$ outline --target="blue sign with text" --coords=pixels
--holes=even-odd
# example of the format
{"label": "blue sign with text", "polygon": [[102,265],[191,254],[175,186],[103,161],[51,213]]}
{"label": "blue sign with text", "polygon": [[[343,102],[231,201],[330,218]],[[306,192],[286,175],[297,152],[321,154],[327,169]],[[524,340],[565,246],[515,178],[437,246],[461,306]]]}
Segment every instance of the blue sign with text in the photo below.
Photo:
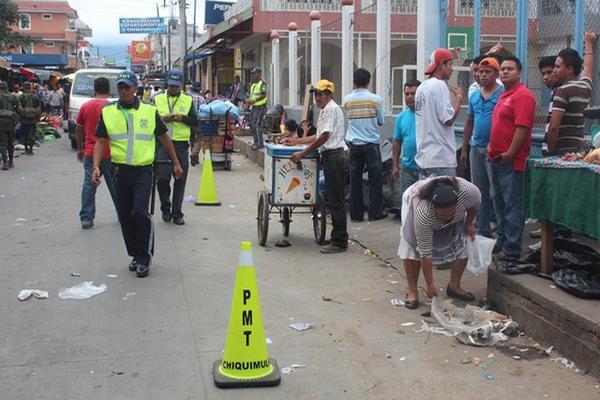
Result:
{"label": "blue sign with text", "polygon": [[138,33],[157,34],[161,34],[165,33],[165,23],[163,17],[150,17],[148,18],[119,18],[119,25],[121,34],[133,34]]}
{"label": "blue sign with text", "polygon": [[224,13],[231,8],[234,3],[230,1],[221,1],[205,0],[205,25],[215,25],[220,23],[224,21]]}
{"label": "blue sign with text", "polygon": [[15,64],[21,64],[31,66],[63,66],[68,64],[68,54],[0,54],[0,59]]}

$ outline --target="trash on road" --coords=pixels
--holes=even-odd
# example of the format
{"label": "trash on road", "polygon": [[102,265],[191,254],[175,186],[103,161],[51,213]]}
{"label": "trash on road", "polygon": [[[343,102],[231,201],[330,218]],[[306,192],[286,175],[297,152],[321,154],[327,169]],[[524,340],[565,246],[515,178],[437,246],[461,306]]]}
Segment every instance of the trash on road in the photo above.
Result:
{"label": "trash on road", "polygon": [[76,272],[72,272],[70,275],[73,277],[81,277],[81,274]]}
{"label": "trash on road", "polygon": [[284,239],[281,239],[275,243],[275,246],[278,247],[283,248],[292,246],[291,245],[291,244],[288,240]]}
{"label": "trash on road", "polygon": [[305,364],[293,364],[288,367],[284,367],[281,369],[281,373],[284,374],[292,374],[296,372],[296,369],[301,368],[305,368],[308,366]]}
{"label": "trash on road", "polygon": [[136,295],[136,292],[129,292],[127,293],[126,293],[125,297],[122,298],[122,300],[127,300],[132,297]]}
{"label": "trash on road", "polygon": [[495,244],[495,240],[477,234],[473,240],[467,240],[467,244],[466,248],[469,256],[466,268],[469,271],[475,274],[480,274],[485,272],[488,268],[492,261],[492,251]]}
{"label": "trash on road", "polygon": [[316,324],[314,323],[306,323],[303,322],[299,323],[295,323],[289,324],[289,327],[297,331],[301,331],[300,332],[308,330],[316,327]]}
{"label": "trash on road", "polygon": [[338,304],[343,304],[343,303],[334,299],[328,297],[322,296],[322,300],[325,302],[330,302]]}
{"label": "trash on road", "polygon": [[507,336],[503,333],[509,327],[517,324],[509,318],[496,312],[469,305],[464,308],[457,307],[448,300],[444,301],[438,295],[432,299],[431,313],[439,324],[439,326],[430,325],[422,321],[422,328],[416,332],[424,332],[442,334],[446,336],[453,336],[463,344],[475,346],[493,346],[499,341],[507,340]]}
{"label": "trash on road", "polygon": [[564,357],[558,357],[551,359],[551,361],[558,362],[564,365],[566,368],[571,369],[575,368],[575,366],[574,362],[571,361]]}
{"label": "trash on road", "polygon": [[116,274],[108,274],[107,277],[112,278],[116,278],[119,276]]}
{"label": "trash on road", "polygon": [[17,223],[21,222],[25,222],[28,220],[24,218],[17,218],[16,221]]}
{"label": "trash on road", "polygon": [[107,286],[103,284],[96,286],[93,285],[93,281],[84,281],[77,285],[73,286],[69,288],[63,288],[59,290],[59,297],[62,299],[74,299],[79,300],[88,299],[104,292],[107,290]]}
{"label": "trash on road", "polygon": [[188,195],[184,197],[184,200],[189,203],[195,203],[196,200],[194,196],[190,195]]}
{"label": "trash on road", "polygon": [[397,299],[396,297],[396,299],[392,299],[390,300],[392,305],[397,306],[403,306],[405,305],[405,301],[401,299]]}
{"label": "trash on road", "polygon": [[412,326],[416,324],[413,322],[404,322],[406,323],[402,323],[401,326],[406,327]]}
{"label": "trash on road", "polygon": [[470,364],[474,361],[470,358],[463,358],[465,359],[461,360],[461,364],[465,365],[468,364]]}
{"label": "trash on road", "polygon": [[272,344],[272,339],[267,337],[266,339],[265,337],[266,343],[267,344]]}
{"label": "trash on road", "polygon": [[41,290],[37,289],[23,289],[18,293],[17,297],[19,301],[23,301],[27,300],[32,296],[38,299],[48,299],[48,292],[46,291]]}

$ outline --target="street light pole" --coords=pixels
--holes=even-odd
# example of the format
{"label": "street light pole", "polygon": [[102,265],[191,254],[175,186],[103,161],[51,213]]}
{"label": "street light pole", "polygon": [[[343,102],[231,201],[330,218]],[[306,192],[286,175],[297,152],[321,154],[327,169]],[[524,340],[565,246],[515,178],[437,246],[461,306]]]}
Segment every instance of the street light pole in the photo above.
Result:
{"label": "street light pole", "polygon": [[179,9],[180,23],[181,43],[180,68],[183,74],[184,86],[187,81],[187,74],[186,63],[185,59],[187,51],[187,31],[186,10],[187,2],[184,0],[179,0]]}

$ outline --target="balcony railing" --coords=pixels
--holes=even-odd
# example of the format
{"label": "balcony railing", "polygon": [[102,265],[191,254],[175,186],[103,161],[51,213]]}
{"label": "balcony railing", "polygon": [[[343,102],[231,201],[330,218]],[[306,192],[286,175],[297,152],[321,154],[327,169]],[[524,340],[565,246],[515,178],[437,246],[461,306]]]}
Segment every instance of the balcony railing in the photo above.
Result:
{"label": "balcony railing", "polygon": [[304,11],[309,12],[315,10],[315,11],[330,12],[341,12],[341,1],[337,0],[261,0],[261,9],[267,11]]}
{"label": "balcony railing", "polygon": [[[391,0],[391,13],[395,14],[416,15],[418,7],[418,0]],[[375,13],[377,10],[376,3],[378,2],[375,0],[362,0],[362,13]]]}
{"label": "balcony railing", "polygon": [[[516,18],[517,14],[517,0],[481,0],[481,16],[484,17],[509,18]],[[455,7],[455,16],[474,16],[474,0],[456,0]],[[537,8],[538,0],[529,0],[529,18],[536,18],[537,14]]]}

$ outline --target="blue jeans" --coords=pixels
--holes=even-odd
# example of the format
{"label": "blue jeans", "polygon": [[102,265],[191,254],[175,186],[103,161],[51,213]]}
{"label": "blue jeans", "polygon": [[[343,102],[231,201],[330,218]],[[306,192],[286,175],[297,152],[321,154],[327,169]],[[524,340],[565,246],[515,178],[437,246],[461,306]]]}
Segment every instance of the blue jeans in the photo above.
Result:
{"label": "blue jeans", "polygon": [[[91,181],[91,177],[93,169],[93,157],[87,156],[84,159],[84,178],[81,196],[81,209],[79,215],[81,221],[93,221],[95,218],[95,197],[97,188],[93,184]],[[116,201],[112,172],[112,165],[110,159],[106,158],[103,158],[99,167],[114,205]]]}
{"label": "blue jeans", "polygon": [[369,185],[369,201],[368,216],[370,220],[379,218],[384,212],[382,182],[383,178],[383,169],[379,144],[366,144],[356,145],[349,143],[349,165],[351,189],[350,202],[350,211],[351,219],[355,221],[363,220],[364,214],[363,189],[363,172],[366,164],[368,173]]}
{"label": "blue jeans", "polygon": [[456,176],[456,168],[429,168],[425,169],[419,169],[419,179],[426,179],[430,177],[437,176],[435,177],[444,176],[452,176],[452,177]]}
{"label": "blue jeans", "polygon": [[501,249],[501,255],[516,258],[520,257],[522,244],[522,240],[524,225],[524,172],[518,171],[514,171],[513,165],[505,164],[499,160],[492,160],[489,164],[489,177],[491,184],[491,194],[497,220],[497,244]]}
{"label": "blue jeans", "polygon": [[493,214],[493,208],[490,191],[490,182],[488,174],[489,166],[487,151],[487,147],[480,147],[475,145],[471,145],[469,154],[471,179],[473,184],[477,186],[481,193],[481,204],[476,219],[477,232],[481,235],[490,238],[492,237],[490,224]]}

